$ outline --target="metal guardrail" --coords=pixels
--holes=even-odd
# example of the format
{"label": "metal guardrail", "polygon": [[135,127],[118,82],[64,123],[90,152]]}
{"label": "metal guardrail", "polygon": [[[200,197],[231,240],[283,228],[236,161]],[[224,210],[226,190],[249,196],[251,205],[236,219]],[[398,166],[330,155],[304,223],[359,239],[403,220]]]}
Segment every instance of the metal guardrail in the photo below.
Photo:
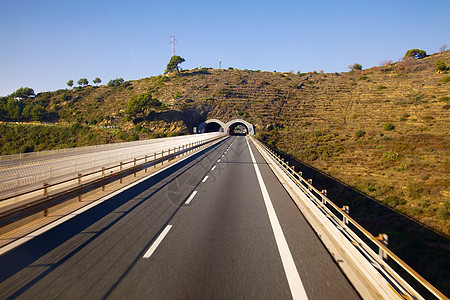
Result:
{"label": "metal guardrail", "polygon": [[[388,238],[386,234],[381,234],[377,237],[374,236],[349,216],[349,209],[347,205],[341,208],[328,199],[326,195],[326,190],[318,191],[312,184],[312,179],[307,180],[302,177],[302,172],[297,172],[272,150],[259,141],[254,139],[263,150],[274,159],[275,162],[280,166],[283,171],[305,194],[322,212],[331,217],[334,224],[339,227],[340,231],[349,239],[355,247],[359,247],[360,252],[375,266],[378,265],[379,259],[374,259],[377,255],[370,246],[364,242],[349,228],[349,224],[351,224],[378,249],[378,257],[383,261],[389,257],[399,266],[408,273],[419,283],[424,287],[438,299],[449,299],[395,254],[387,247]],[[395,272],[385,261],[382,266],[378,266],[377,269],[382,272],[386,273],[382,275],[391,283],[395,281],[386,271]]]}
{"label": "metal guardrail", "polygon": [[[44,182],[42,186],[13,194],[2,198],[0,198],[0,203],[9,200],[16,198],[22,198],[27,195],[31,195],[31,197],[37,197],[36,193],[40,193],[40,199],[50,197],[50,188],[60,187],[66,185],[68,190],[74,187],[79,187],[98,180],[101,179],[110,179],[113,171],[114,170],[118,173],[135,169],[137,170],[147,168],[158,163],[164,163],[164,161],[172,159],[178,155],[202,146],[212,141],[225,137],[221,135],[171,148],[140,157],[138,157],[128,161],[122,162],[116,165],[108,167],[103,167],[98,170],[83,174],[79,173],[75,178],[66,179],[50,184]],[[89,181],[85,181],[86,177],[90,179]],[[57,193],[61,193],[60,189]],[[121,180],[122,182],[122,178],[117,178]]]}
{"label": "metal guardrail", "polygon": [[57,153],[51,156],[48,152],[45,156],[40,156],[41,152],[30,153],[35,156],[23,158],[18,157],[13,160],[0,162],[0,197],[21,192],[27,189],[34,188],[43,182],[52,183],[60,180],[72,178],[79,173],[87,173],[102,167],[109,167],[114,165],[121,161],[125,161],[129,160],[166,149],[215,136],[219,135],[215,133],[209,133],[204,136],[198,135],[188,135],[170,138],[153,139],[135,142],[111,144],[88,147],[83,150],[72,148],[66,150],[69,152]]}

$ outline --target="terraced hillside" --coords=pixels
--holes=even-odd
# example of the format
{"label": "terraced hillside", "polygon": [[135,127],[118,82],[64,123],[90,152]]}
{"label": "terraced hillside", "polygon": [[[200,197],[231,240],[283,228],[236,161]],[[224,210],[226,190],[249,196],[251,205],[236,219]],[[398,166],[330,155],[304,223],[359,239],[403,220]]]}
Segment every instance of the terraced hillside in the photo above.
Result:
{"label": "terraced hillside", "polygon": [[[185,134],[207,118],[218,118],[225,122],[237,117],[245,119],[255,125],[257,136],[269,144],[342,181],[402,212],[446,234],[450,234],[450,149],[449,145],[450,119],[450,89],[449,74],[436,72],[436,61],[443,60],[450,66],[450,50],[417,60],[410,60],[361,71],[353,71],[346,73],[313,73],[300,74],[238,70],[198,69],[127,82],[118,86],[87,87],[43,93],[25,101],[39,102],[46,108],[48,121],[64,124],[80,123],[108,132],[109,142],[130,138],[139,139],[171,134]],[[127,104],[131,96],[148,93],[165,104],[162,108],[151,111],[144,122],[143,118],[126,115]]]}

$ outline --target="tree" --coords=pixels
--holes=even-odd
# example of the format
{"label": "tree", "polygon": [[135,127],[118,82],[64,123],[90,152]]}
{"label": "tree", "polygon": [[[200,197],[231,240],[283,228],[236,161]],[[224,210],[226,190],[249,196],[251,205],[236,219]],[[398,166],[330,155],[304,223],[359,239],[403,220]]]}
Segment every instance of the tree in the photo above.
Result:
{"label": "tree", "polygon": [[445,52],[447,49],[447,45],[443,44],[445,45],[442,45],[440,48],[440,52]]}
{"label": "tree", "polygon": [[101,79],[98,77],[96,77],[93,81],[93,83],[97,85],[101,83]]}
{"label": "tree", "polygon": [[144,93],[142,94],[133,96],[127,104],[126,113],[131,116],[134,117],[140,114],[143,118],[145,123],[146,117],[151,109],[161,107],[162,103],[158,100],[156,98],[152,98],[150,94],[148,93]]}
{"label": "tree", "polygon": [[411,49],[407,51],[404,57],[404,59],[418,59],[423,58],[427,56],[426,51],[418,49]]}
{"label": "tree", "polygon": [[31,117],[31,111],[33,107],[32,108],[31,104],[27,104],[24,108],[22,112],[22,116],[26,119],[30,119]]}
{"label": "tree", "polygon": [[39,104],[36,104],[31,110],[31,116],[32,120],[38,121],[42,120],[45,115],[46,111],[45,111],[44,107]]}
{"label": "tree", "polygon": [[115,78],[117,79],[113,79],[109,81],[107,85],[111,87],[116,87],[120,86],[123,82],[124,84],[124,79],[122,78]]}
{"label": "tree", "polygon": [[19,119],[21,114],[20,109],[20,107],[17,102],[12,97],[7,100],[7,106],[8,116],[12,119],[19,121]]}
{"label": "tree", "polygon": [[6,119],[8,115],[7,106],[7,98],[5,97],[0,97],[0,120],[2,120]]}
{"label": "tree", "polygon": [[28,87],[22,87],[18,89],[13,93],[13,97],[18,98],[19,98],[22,100],[29,98],[30,96],[34,96],[35,94],[33,89]]}
{"label": "tree", "polygon": [[78,85],[83,86],[88,85],[89,82],[88,81],[86,78],[81,78],[78,82],[77,81]]}
{"label": "tree", "polygon": [[67,83],[67,84],[71,89],[73,85],[73,80],[69,80]]}
{"label": "tree", "polygon": [[172,56],[166,68],[165,73],[168,73],[176,70],[179,74],[179,70],[178,65],[184,62],[185,60],[185,59],[179,56],[175,55],[173,56]]}
{"label": "tree", "polygon": [[362,65],[358,63],[356,63],[347,67],[349,68],[349,69],[353,71],[354,70],[362,70]]}

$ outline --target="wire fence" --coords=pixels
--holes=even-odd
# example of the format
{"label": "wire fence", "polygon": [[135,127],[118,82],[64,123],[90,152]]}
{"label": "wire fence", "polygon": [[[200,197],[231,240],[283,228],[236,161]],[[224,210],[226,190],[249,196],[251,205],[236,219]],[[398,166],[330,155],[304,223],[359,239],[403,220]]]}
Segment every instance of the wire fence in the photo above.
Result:
{"label": "wire fence", "polygon": [[86,173],[103,168],[108,168],[112,166],[117,165],[121,162],[132,160],[137,157],[142,157],[146,155],[152,155],[161,151],[187,144],[196,142],[220,135],[220,133],[207,133],[207,134],[183,136],[142,141],[107,145],[102,145],[72,149],[64,149],[52,151],[47,151],[43,154],[38,152],[32,153],[28,156],[15,155],[15,159],[10,159],[7,164],[0,165],[0,197],[11,194],[17,193],[23,190],[32,188],[35,186],[41,186],[44,182],[50,184],[54,182],[78,176],[79,173]]}

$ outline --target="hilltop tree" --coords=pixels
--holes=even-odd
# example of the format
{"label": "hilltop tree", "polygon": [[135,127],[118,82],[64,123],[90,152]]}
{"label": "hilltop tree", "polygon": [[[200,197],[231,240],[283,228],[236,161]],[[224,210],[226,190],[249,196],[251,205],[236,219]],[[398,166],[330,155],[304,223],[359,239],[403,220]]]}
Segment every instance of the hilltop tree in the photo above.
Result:
{"label": "hilltop tree", "polygon": [[353,71],[354,70],[362,70],[362,65],[358,63],[356,63],[347,67],[349,68],[349,69]]}
{"label": "hilltop tree", "polygon": [[96,77],[93,81],[93,83],[97,85],[101,83],[101,79],[98,77]]}
{"label": "hilltop tree", "polygon": [[30,96],[34,96],[35,94],[33,89],[28,87],[22,87],[18,89],[12,94],[14,98],[19,98],[22,100],[29,98]]}
{"label": "hilltop tree", "polygon": [[108,86],[113,87],[117,87],[124,83],[124,79],[122,78],[117,78],[115,79],[111,79],[107,84]]}
{"label": "hilltop tree", "polygon": [[89,82],[88,81],[86,78],[81,78],[78,82],[77,81],[78,85],[83,86],[88,85]]}
{"label": "hilltop tree", "polygon": [[184,62],[185,60],[185,59],[179,56],[175,55],[173,56],[172,56],[166,68],[165,73],[168,73],[176,70],[179,74],[179,70],[178,65]]}
{"label": "hilltop tree", "polygon": [[404,59],[418,59],[426,57],[427,55],[426,51],[418,49],[411,49],[407,51],[404,57]]}
{"label": "hilltop tree", "polygon": [[440,52],[445,52],[447,49],[447,45],[443,44],[445,45],[442,45],[440,48]]}
{"label": "hilltop tree", "polygon": [[70,80],[67,82],[67,86],[70,86],[68,87],[72,88],[74,82],[72,81],[74,80]]}
{"label": "hilltop tree", "polygon": [[143,116],[144,122],[146,121],[146,117],[151,109],[161,107],[162,103],[158,100],[156,98],[152,98],[152,96],[148,93],[143,93],[143,94],[132,96],[127,105],[126,112],[126,113],[132,117],[135,117],[139,115]]}

